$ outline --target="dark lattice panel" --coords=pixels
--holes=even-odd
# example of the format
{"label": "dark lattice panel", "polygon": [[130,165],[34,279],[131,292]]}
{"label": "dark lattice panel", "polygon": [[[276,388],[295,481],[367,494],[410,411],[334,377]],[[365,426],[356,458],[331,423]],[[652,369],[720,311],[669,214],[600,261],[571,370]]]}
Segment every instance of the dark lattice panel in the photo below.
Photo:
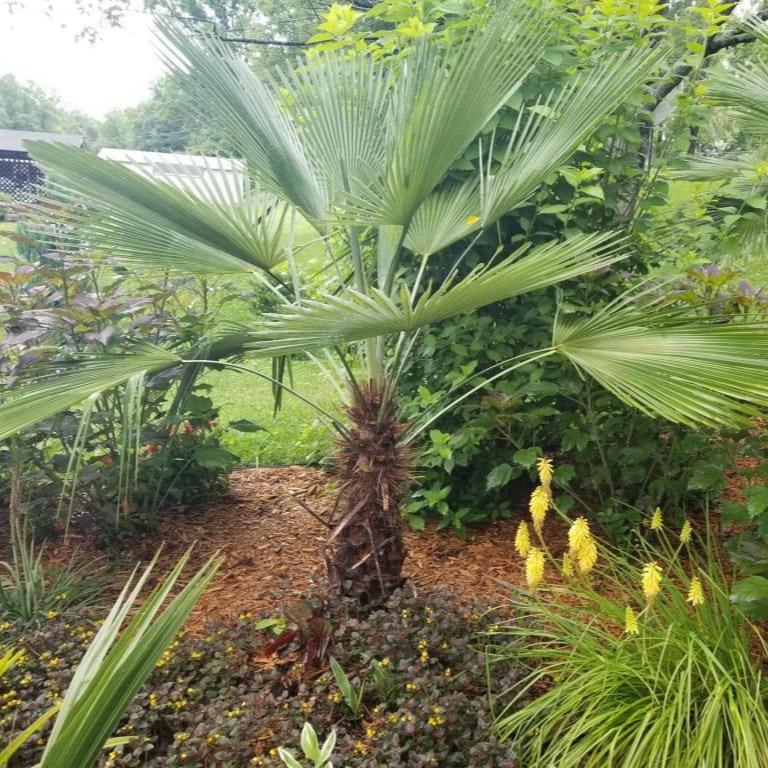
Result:
{"label": "dark lattice panel", "polygon": [[12,200],[20,202],[31,202],[35,197],[35,192],[42,180],[42,175],[39,168],[31,160],[24,158],[10,158],[0,156],[0,192],[9,196]]}

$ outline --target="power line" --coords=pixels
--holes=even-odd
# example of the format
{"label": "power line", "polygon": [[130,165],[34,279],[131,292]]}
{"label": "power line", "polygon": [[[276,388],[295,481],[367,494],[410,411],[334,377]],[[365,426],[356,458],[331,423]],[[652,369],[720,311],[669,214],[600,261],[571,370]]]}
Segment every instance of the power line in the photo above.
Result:
{"label": "power line", "polygon": [[265,39],[242,37],[227,37],[218,35],[218,39],[224,42],[270,46],[299,47],[308,47],[310,43],[301,41],[283,41],[272,39]]}

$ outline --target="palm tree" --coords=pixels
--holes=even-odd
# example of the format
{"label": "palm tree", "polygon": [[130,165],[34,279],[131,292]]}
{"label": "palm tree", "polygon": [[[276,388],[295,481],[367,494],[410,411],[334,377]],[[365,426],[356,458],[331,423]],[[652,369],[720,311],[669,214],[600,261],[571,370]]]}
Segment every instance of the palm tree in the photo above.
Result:
{"label": "palm tree", "polygon": [[[412,474],[414,441],[444,410],[520,366],[561,354],[622,399],[644,411],[689,424],[727,424],[751,416],[755,405],[768,401],[766,370],[768,339],[761,326],[704,323],[667,307],[664,300],[642,287],[586,319],[555,319],[551,345],[503,362],[478,374],[475,385],[413,423],[402,423],[396,390],[418,331],[426,325],[609,267],[629,254],[628,242],[613,233],[585,235],[518,249],[459,276],[459,266],[480,236],[531,194],[658,66],[662,53],[642,46],[594,63],[556,93],[543,95],[536,109],[523,111],[504,145],[477,138],[524,81],[533,64],[555,38],[556,18],[537,4],[508,3],[480,30],[448,49],[422,43],[393,66],[360,52],[318,55],[275,77],[259,76],[217,39],[190,38],[179,26],[164,26],[166,59],[172,70],[190,75],[184,81],[210,119],[217,122],[246,159],[255,190],[242,201],[210,203],[73,148],[36,143],[30,151],[54,182],[53,191],[79,242],[85,240],[134,268],[168,268],[186,273],[256,275],[283,297],[284,305],[252,327],[224,327],[189,355],[146,346],[61,364],[9,396],[0,409],[0,440],[122,382],[186,362],[193,372],[210,363],[248,371],[247,359],[337,354],[350,392],[345,420],[323,412],[337,428],[339,446],[335,466],[340,499],[326,554],[330,581],[336,592],[375,605],[400,583],[404,551],[400,510]],[[283,235],[298,214],[324,237],[337,286],[318,293],[302,275]],[[467,243],[450,275],[439,286],[424,282],[428,259],[460,241]],[[462,183],[447,176],[453,163],[473,142],[480,141],[481,171]],[[276,386],[291,391],[275,374]]]}

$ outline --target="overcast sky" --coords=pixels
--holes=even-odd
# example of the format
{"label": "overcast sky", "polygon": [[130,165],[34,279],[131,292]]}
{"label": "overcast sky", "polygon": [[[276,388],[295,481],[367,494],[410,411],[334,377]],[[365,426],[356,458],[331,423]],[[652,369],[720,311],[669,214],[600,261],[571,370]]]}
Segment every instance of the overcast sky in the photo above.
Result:
{"label": "overcast sky", "polygon": [[23,7],[8,14],[4,2],[0,0],[0,76],[10,73],[23,81],[31,80],[59,96],[63,105],[98,118],[113,109],[135,105],[149,96],[151,83],[162,74],[162,68],[153,50],[150,15],[138,12],[129,12],[121,29],[103,29],[100,40],[93,44],[85,40],[76,40],[75,35],[82,17],[74,11],[74,0],[56,0],[53,16],[46,14],[47,0],[24,0]]}

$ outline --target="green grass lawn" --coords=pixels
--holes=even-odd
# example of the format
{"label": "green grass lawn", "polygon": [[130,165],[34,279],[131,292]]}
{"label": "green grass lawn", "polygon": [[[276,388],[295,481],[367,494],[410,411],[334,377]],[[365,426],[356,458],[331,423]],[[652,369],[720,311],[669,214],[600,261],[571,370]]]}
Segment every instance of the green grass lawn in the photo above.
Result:
{"label": "green grass lawn", "polygon": [[[273,403],[270,383],[252,374],[231,371],[212,371],[204,376],[204,382],[215,385],[212,394],[215,402],[221,406],[220,417],[223,426],[236,419],[248,419],[263,427],[265,431],[247,433],[227,429],[223,441],[224,446],[239,456],[244,465],[303,463],[315,460],[328,453],[332,431],[319,419],[316,410],[286,392],[281,410],[273,418]],[[336,404],[335,390],[315,365],[308,361],[298,361],[293,364],[293,388],[325,409],[333,411]],[[272,372],[270,361],[260,361],[250,366],[268,375]]]}
{"label": "green grass lawn", "polygon": [[15,232],[16,227],[15,223],[0,221],[0,257],[10,256],[16,254],[16,244],[6,235]]}
{"label": "green grass lawn", "polygon": [[[249,433],[227,430],[224,439],[224,446],[239,456],[244,465],[305,463],[316,460],[327,454],[330,448],[332,431],[313,408],[286,391],[281,410],[274,416],[271,383],[252,374],[231,370],[207,372],[203,380],[215,386],[211,393],[215,403],[221,406],[221,423],[225,425],[234,420],[247,419],[265,428],[263,432]],[[324,409],[335,413],[339,403],[335,389],[315,364],[304,359],[293,362],[293,380],[285,383]],[[297,222],[296,240],[297,246],[296,264],[308,280],[321,270],[325,260],[324,244],[317,240],[317,234],[305,221]],[[248,324],[257,322],[258,316],[246,301],[229,301],[217,310],[218,320]],[[271,376],[271,361],[265,360],[244,364]]]}

